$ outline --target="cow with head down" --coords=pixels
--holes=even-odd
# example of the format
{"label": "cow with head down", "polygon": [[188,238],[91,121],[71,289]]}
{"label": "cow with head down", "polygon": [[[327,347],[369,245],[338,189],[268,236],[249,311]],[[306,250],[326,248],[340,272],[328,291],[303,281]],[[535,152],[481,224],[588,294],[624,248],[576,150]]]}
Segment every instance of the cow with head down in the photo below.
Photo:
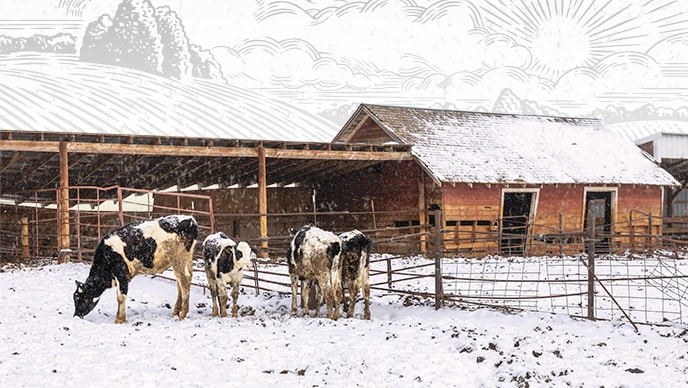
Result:
{"label": "cow with head down", "polygon": [[[304,317],[309,314],[309,306],[308,299],[310,287],[315,284],[322,291],[327,309],[327,317],[336,320],[340,317],[339,308],[342,290],[341,281],[341,263],[340,259],[341,247],[341,241],[337,235],[313,226],[307,225],[297,230],[291,229],[293,237],[287,252],[287,260],[291,282],[292,300],[291,308],[292,314],[297,315],[297,292],[299,279],[301,280],[303,288],[301,293],[303,313]],[[319,308],[315,309],[315,315],[319,316]]]}
{"label": "cow with head down", "polygon": [[252,260],[256,257],[249,245],[242,241],[237,244],[223,232],[208,235],[203,243],[203,254],[207,279],[213,303],[212,316],[227,317],[226,307],[228,299],[226,287],[227,283],[231,284],[233,305],[232,310],[232,317],[236,318],[238,314],[238,300],[240,284],[243,278],[243,268],[250,266]]}
{"label": "cow with head down", "polygon": [[344,309],[347,313],[347,318],[353,317],[357,295],[361,290],[364,301],[364,319],[370,319],[370,297],[369,274],[369,257],[372,246],[372,241],[363,233],[357,230],[353,230],[339,235],[342,243],[341,261],[342,263],[342,288],[347,290],[349,295],[349,303],[347,303],[345,294],[343,295],[344,303]]}
{"label": "cow with head down", "polygon": [[194,217],[183,215],[171,215],[160,218],[132,223],[112,231],[103,237],[97,246],[89,274],[84,283],[76,281],[76,290],[73,296],[75,305],[75,316],[82,318],[94,309],[104,291],[113,286],[117,287],[118,308],[115,323],[122,323],[126,321],[126,309],[125,304],[129,283],[136,274],[159,274],[172,267],[176,278],[178,293],[172,316],[178,316],[180,320],[186,317],[189,307],[189,297],[192,274],[192,258],[198,232],[198,226]]}

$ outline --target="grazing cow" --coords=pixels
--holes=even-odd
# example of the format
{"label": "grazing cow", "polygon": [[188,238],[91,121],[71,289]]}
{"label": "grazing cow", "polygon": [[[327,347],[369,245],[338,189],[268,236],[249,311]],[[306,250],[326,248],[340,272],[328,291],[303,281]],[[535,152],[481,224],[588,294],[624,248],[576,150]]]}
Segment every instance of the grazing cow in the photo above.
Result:
{"label": "grazing cow", "polygon": [[343,292],[344,308],[347,313],[347,319],[353,316],[356,299],[360,289],[364,299],[364,319],[370,319],[370,310],[369,261],[369,257],[372,246],[372,241],[364,234],[356,229],[339,235],[342,242],[341,263],[342,261],[342,290],[345,284],[349,294],[349,304],[347,304],[345,295]]}
{"label": "grazing cow", "polygon": [[219,314],[222,318],[227,316],[226,306],[228,299],[226,284],[229,283],[232,287],[232,296],[233,302],[232,317],[236,318],[238,314],[238,307],[237,302],[239,294],[239,287],[243,277],[243,268],[251,265],[251,261],[255,256],[247,242],[239,242],[238,245],[223,232],[219,232],[208,236],[203,243],[203,254],[207,279],[213,302],[212,316],[218,316],[218,302],[219,304]]}
{"label": "grazing cow", "polygon": [[75,305],[75,316],[82,318],[94,309],[104,291],[113,286],[117,286],[117,295],[118,307],[115,323],[122,323],[126,321],[125,304],[129,283],[136,274],[159,274],[172,267],[177,281],[178,294],[172,316],[178,316],[180,320],[187,316],[189,305],[189,296],[192,274],[192,259],[198,231],[198,226],[194,217],[182,215],[171,215],[155,219],[133,223],[112,231],[102,238],[96,249],[89,275],[84,283],[76,281],[76,290],[73,296]]}
{"label": "grazing cow", "polygon": [[[311,285],[316,284],[322,290],[327,308],[327,317],[336,320],[340,317],[339,307],[341,299],[341,264],[340,260],[341,240],[334,234],[313,226],[304,226],[297,230],[290,230],[294,236],[287,253],[287,259],[291,283],[292,299],[291,311],[293,315],[297,315],[297,304],[296,297],[299,279],[304,283],[301,295],[303,312],[304,316],[309,314],[308,294]],[[316,307],[315,316],[319,316],[319,308]]]}

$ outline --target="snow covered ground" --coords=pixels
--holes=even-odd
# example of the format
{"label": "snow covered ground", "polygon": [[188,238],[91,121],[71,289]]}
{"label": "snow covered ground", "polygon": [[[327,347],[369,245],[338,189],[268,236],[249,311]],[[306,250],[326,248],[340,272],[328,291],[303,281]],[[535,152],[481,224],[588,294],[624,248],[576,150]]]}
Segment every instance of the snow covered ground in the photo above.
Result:
{"label": "snow covered ground", "polygon": [[662,387],[688,385],[688,325],[640,326],[638,333],[625,321],[592,322],[561,315],[534,313],[507,314],[486,309],[469,310],[446,308],[439,310],[418,303],[405,307],[405,297],[373,291],[371,321],[362,321],[362,306],[358,303],[355,318],[332,321],[325,318],[294,317],[289,314],[290,298],[246,289],[240,294],[240,318],[212,318],[209,295],[199,287],[192,287],[190,315],[183,321],[170,317],[177,289],[172,281],[140,275],[131,282],[126,324],[115,325],[116,302],[114,288],[106,291],[96,309],[82,320],[73,316],[74,280],[85,281],[90,266],[75,263],[28,268],[5,267],[0,276],[0,383],[3,387],[90,386],[173,386],[177,387],[248,386],[284,386],[488,387],[549,386]]}

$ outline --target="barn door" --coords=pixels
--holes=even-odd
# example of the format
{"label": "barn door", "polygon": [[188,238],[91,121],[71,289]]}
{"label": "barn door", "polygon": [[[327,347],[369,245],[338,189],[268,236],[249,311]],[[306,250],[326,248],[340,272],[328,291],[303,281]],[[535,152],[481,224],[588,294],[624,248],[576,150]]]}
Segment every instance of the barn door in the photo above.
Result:
{"label": "barn door", "polygon": [[525,250],[526,236],[528,232],[528,222],[531,214],[533,198],[533,192],[504,192],[502,215],[502,222],[500,246],[500,250],[501,254],[518,255],[524,254]]}
{"label": "barn door", "polygon": [[595,240],[595,252],[610,252],[611,215],[612,192],[587,192],[586,197],[586,203],[584,225],[587,231],[588,223],[587,213],[592,210],[594,216]]}

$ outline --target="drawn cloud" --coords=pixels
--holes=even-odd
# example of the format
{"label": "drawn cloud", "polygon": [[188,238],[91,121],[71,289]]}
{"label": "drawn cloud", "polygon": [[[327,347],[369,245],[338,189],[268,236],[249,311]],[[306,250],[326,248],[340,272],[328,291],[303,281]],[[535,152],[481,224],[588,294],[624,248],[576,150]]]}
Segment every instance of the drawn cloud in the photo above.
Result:
{"label": "drawn cloud", "polygon": [[287,39],[280,41],[268,38],[245,41],[234,47],[221,47],[213,49],[214,56],[222,65],[228,79],[240,80],[244,78],[259,82],[267,82],[271,87],[298,88],[309,86],[324,90],[335,90],[344,88],[361,89],[372,87],[376,81],[379,72],[373,64],[356,63],[318,52],[310,43],[300,39]]}

